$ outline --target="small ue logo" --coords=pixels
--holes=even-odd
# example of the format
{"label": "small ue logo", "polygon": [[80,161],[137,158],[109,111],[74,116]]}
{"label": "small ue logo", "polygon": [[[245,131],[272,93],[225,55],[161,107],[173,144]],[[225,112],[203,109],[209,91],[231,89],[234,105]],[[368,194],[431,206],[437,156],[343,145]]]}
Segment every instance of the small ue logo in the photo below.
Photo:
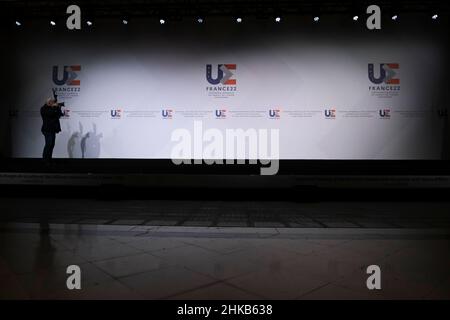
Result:
{"label": "small ue logo", "polygon": [[120,119],[122,114],[122,110],[120,109],[112,109],[110,112],[111,118],[114,119]]}
{"label": "small ue logo", "polygon": [[324,115],[326,119],[335,119],[336,117],[336,109],[327,109],[325,110],[324,111]]}
{"label": "small ue logo", "polygon": [[173,110],[169,109],[163,109],[162,112],[162,118],[165,119],[172,119],[173,117]]}
{"label": "small ue logo", "polygon": [[381,109],[380,108],[379,113],[380,118],[386,119],[390,119],[391,116],[390,109]]}
{"label": "small ue logo", "polygon": [[280,119],[281,117],[281,110],[279,109],[270,109],[269,112],[269,118],[272,119]]}
{"label": "small ue logo", "polygon": [[216,109],[215,111],[215,115],[216,119],[225,119],[226,117],[226,109]]}

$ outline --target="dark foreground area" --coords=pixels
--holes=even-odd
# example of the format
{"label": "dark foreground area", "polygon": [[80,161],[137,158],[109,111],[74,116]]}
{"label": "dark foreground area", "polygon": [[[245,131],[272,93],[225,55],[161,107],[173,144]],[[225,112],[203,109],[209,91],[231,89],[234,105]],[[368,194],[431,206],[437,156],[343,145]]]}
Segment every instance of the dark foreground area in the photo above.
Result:
{"label": "dark foreground area", "polygon": [[[0,298],[5,299],[272,299],[450,299],[450,203],[441,201],[413,202],[360,202],[221,201],[130,200],[21,197],[1,198],[0,263]],[[82,270],[82,290],[68,290],[66,286],[66,267],[77,264]],[[375,263],[382,271],[382,290],[368,290],[366,268]]]}

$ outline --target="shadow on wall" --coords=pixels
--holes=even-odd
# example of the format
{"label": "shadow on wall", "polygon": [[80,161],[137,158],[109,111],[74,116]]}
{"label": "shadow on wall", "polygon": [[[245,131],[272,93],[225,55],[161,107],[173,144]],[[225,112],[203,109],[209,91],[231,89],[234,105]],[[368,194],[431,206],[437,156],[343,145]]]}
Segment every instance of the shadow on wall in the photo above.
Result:
{"label": "shadow on wall", "polygon": [[94,122],[92,125],[92,131],[84,133],[83,126],[81,122],[79,122],[79,131],[73,132],[68,141],[67,146],[67,150],[69,158],[98,158],[100,154],[101,149],[100,140],[103,136],[102,133],[97,133],[97,126]]}
{"label": "shadow on wall", "polygon": [[442,119],[442,121],[444,121],[442,133],[443,136],[442,143],[441,159],[444,160],[449,160],[450,158],[450,134],[449,121],[448,112],[449,111],[445,110],[445,113],[441,115]]}

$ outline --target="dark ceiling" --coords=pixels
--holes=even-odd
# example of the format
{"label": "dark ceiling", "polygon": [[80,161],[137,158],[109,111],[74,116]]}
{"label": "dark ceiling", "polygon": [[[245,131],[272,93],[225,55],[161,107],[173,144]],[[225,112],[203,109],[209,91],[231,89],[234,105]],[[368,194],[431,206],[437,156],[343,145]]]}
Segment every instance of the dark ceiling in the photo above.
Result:
{"label": "dark ceiling", "polygon": [[369,4],[378,4],[382,9],[401,13],[406,12],[422,12],[426,13],[438,10],[441,13],[447,13],[449,8],[449,1],[425,0],[352,0],[239,0],[132,0],[62,1],[36,0],[32,1],[14,0],[0,0],[0,16],[13,18],[18,16],[25,17],[52,17],[63,14],[69,4],[78,4],[83,11],[92,16],[155,16],[180,17],[201,15],[208,16],[224,16],[243,15],[261,17],[274,15],[323,14],[334,13],[338,14],[355,13],[363,13]]}

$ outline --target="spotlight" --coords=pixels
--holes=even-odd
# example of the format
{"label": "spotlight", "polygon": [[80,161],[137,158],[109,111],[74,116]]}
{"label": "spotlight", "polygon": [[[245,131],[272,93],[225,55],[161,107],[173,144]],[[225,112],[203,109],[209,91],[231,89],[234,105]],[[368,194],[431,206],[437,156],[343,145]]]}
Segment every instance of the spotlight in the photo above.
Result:
{"label": "spotlight", "polygon": [[22,25],[20,21],[15,21],[16,26],[21,26]]}
{"label": "spotlight", "polygon": [[398,15],[394,15],[390,18],[394,21],[396,21],[398,19]]}
{"label": "spotlight", "polygon": [[160,19],[159,21],[161,25],[165,24],[166,20],[165,22],[165,19]]}
{"label": "spotlight", "polygon": [[202,24],[204,21],[205,20],[201,17],[198,17],[197,19],[197,23]]}
{"label": "spotlight", "polygon": [[314,22],[319,22],[320,19],[319,16],[315,16],[313,19]]}
{"label": "spotlight", "polygon": [[356,15],[354,17],[353,15],[353,20],[356,21],[360,18]]}
{"label": "spotlight", "polygon": [[237,19],[236,17],[236,22],[239,23],[243,22],[242,21],[242,18],[238,17]]}
{"label": "spotlight", "polygon": [[437,20],[438,18],[438,14],[433,14],[432,17],[433,20]]}
{"label": "spotlight", "polygon": [[85,23],[89,26],[92,26],[93,23],[89,20]]}
{"label": "spotlight", "polygon": [[122,21],[123,25],[127,25],[128,24],[128,20],[127,19],[123,19]]}
{"label": "spotlight", "polygon": [[277,16],[276,18],[275,16],[275,22],[279,23],[280,21],[281,23],[281,17]]}
{"label": "spotlight", "polygon": [[57,25],[56,24],[55,21],[51,20],[53,21],[50,21],[50,25],[53,26]]}

